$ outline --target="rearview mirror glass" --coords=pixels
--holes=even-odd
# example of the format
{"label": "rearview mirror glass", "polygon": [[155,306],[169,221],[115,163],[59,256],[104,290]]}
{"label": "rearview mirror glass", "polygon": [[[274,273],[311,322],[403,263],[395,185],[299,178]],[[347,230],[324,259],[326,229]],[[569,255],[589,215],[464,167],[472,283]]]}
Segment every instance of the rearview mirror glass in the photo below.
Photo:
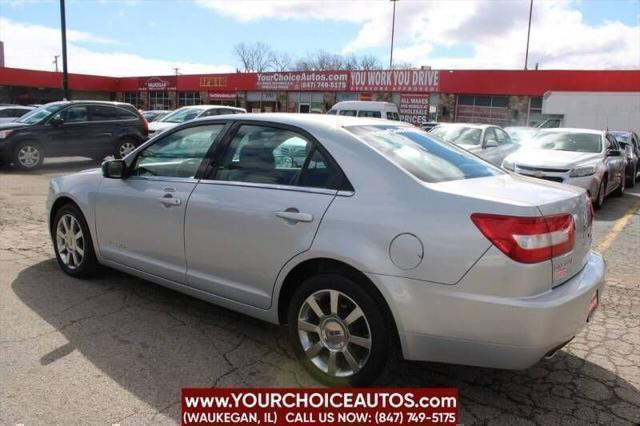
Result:
{"label": "rearview mirror glass", "polygon": [[107,160],[102,163],[102,170],[103,176],[107,178],[117,179],[121,179],[125,178],[126,164],[124,160],[117,160]]}

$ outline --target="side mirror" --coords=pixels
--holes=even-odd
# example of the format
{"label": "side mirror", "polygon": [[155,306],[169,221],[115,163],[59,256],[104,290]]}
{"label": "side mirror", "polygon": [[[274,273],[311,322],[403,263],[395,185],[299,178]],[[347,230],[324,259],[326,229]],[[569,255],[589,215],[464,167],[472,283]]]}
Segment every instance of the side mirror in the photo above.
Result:
{"label": "side mirror", "polygon": [[57,127],[62,125],[63,123],[64,125],[64,119],[58,114],[55,115],[55,116],[50,119],[49,123],[54,126]]}
{"label": "side mirror", "polygon": [[102,173],[105,178],[117,179],[121,179],[125,178],[126,164],[124,160],[116,159],[112,160],[107,160],[102,163]]}
{"label": "side mirror", "polygon": [[612,149],[608,149],[606,155],[608,157],[617,157],[621,156],[621,152],[620,150]]}
{"label": "side mirror", "polygon": [[497,141],[493,139],[488,139],[490,140],[485,141],[485,148],[491,148],[498,147],[498,145]]}

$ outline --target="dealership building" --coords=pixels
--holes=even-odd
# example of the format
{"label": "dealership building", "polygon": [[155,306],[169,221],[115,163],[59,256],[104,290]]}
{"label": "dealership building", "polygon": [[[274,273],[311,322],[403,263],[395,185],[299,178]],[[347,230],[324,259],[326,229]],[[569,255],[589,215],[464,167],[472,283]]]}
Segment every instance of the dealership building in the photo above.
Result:
{"label": "dealership building", "polygon": [[[543,119],[542,102],[545,93],[552,91],[595,92],[640,92],[640,70],[610,70],[606,71],[568,70],[456,70],[400,69],[367,71],[324,71],[174,75],[130,77],[112,77],[76,74],[69,74],[70,98],[76,100],[113,100],[131,103],[141,109],[174,109],[182,106],[202,104],[217,104],[243,107],[252,112],[280,112],[325,113],[336,102],[348,100],[366,100],[394,102],[398,105],[402,119],[416,123],[428,120],[468,122],[483,122],[501,125],[531,125]],[[0,103],[39,104],[62,99],[62,73],[0,67]]]}

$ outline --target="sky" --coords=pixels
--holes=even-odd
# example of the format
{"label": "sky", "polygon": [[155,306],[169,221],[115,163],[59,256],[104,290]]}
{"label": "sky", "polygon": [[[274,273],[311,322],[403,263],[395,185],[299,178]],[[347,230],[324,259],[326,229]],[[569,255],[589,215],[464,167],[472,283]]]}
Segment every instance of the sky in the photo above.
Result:
{"label": "sky", "polygon": [[[66,0],[69,72],[116,76],[172,74],[177,66],[182,74],[232,72],[241,66],[233,51],[236,44],[262,42],[295,58],[320,50],[341,54],[374,55],[384,64],[388,64],[391,35],[392,3],[387,0],[112,0]],[[430,66],[435,69],[520,69],[524,66],[529,0],[399,0],[396,4],[394,62]],[[538,63],[541,69],[601,69],[640,68],[640,0],[534,0],[529,62],[531,67]],[[53,57],[61,53],[59,0],[0,0],[0,39],[4,44],[6,66],[54,71]]]}

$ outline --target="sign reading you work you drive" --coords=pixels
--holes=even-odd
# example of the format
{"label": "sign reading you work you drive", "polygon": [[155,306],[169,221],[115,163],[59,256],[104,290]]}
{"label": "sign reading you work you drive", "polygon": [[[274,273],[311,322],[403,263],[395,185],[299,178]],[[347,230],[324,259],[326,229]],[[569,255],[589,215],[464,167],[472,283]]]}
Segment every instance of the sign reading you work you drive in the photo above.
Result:
{"label": "sign reading you work you drive", "polygon": [[394,91],[409,92],[434,92],[438,91],[439,79],[439,71],[433,70],[379,70],[375,71],[351,71],[350,91]]}

